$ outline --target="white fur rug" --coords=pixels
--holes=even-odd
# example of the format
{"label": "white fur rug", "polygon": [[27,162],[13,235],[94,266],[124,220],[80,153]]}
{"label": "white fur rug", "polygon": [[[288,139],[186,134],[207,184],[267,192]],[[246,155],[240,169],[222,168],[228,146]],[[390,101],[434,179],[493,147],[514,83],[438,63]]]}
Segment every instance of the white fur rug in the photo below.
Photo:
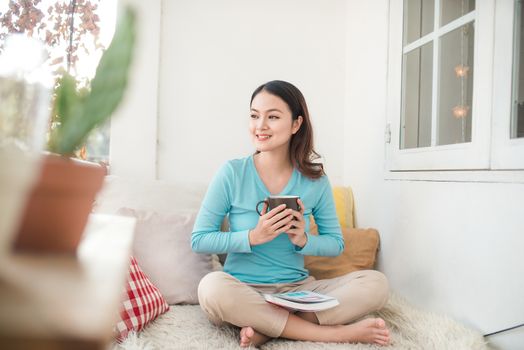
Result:
{"label": "white fur rug", "polygon": [[[392,344],[386,348],[378,346],[362,344],[347,344],[303,342],[280,339],[272,340],[260,348],[266,350],[311,349],[386,350],[490,350],[489,346],[479,333],[463,326],[450,318],[419,310],[411,306],[398,296],[392,295],[384,308],[375,315],[385,320],[392,333]],[[113,350],[195,349],[241,349],[238,345],[238,330],[232,327],[218,328],[209,323],[203,312],[198,305],[178,305],[171,307],[170,311],[160,317],[138,334],[132,333],[123,344],[113,344]]]}

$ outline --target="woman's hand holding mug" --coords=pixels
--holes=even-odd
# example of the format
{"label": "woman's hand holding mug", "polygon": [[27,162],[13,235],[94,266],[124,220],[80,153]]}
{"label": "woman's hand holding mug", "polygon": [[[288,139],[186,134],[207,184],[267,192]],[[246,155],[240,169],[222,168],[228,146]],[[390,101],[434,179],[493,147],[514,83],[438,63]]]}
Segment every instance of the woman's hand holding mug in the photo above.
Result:
{"label": "woman's hand holding mug", "polygon": [[268,204],[265,202],[257,225],[254,230],[249,231],[249,241],[251,246],[254,246],[262,244],[272,240],[281,233],[288,232],[295,223],[292,209],[287,209],[285,204],[280,205],[267,212]]}
{"label": "woman's hand holding mug", "polygon": [[292,224],[291,228],[285,231],[288,235],[291,242],[298,247],[303,248],[307,242],[307,236],[305,233],[305,228],[306,226],[304,216],[303,217],[304,211],[304,206],[303,202],[299,199],[297,199],[298,204],[301,211],[292,210],[293,219],[290,223]]}
{"label": "woman's hand holding mug", "polygon": [[[300,248],[304,247],[307,242],[307,235],[305,234],[304,205],[298,196],[271,196],[257,203],[256,209],[260,216],[257,227],[249,232],[249,241],[252,246],[262,244],[272,240],[281,233],[287,233],[291,242]],[[259,211],[259,204],[264,204],[262,211]]]}

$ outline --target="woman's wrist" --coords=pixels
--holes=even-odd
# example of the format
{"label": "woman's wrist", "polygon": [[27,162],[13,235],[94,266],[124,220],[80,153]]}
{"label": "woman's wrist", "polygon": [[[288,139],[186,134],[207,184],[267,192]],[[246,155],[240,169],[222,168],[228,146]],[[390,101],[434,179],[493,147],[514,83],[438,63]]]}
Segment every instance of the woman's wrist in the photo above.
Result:
{"label": "woman's wrist", "polygon": [[254,230],[249,230],[248,233],[248,241],[250,246],[253,246],[252,239],[252,231]]}
{"label": "woman's wrist", "polygon": [[255,229],[252,229],[248,231],[248,239],[250,246],[254,246],[258,244],[257,243],[254,237],[255,235]]}
{"label": "woman's wrist", "polygon": [[303,239],[300,245],[297,245],[301,248],[304,248],[308,241],[307,233],[305,232],[304,231]]}

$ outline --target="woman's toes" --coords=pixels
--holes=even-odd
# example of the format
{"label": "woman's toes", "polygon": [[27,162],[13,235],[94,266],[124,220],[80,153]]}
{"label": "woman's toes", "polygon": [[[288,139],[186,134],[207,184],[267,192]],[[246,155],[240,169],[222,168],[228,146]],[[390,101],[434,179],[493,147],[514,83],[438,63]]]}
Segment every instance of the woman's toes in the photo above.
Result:
{"label": "woman's toes", "polygon": [[251,345],[251,340],[254,334],[254,329],[253,331],[252,327],[243,327],[240,331],[240,346],[243,347],[247,347]]}
{"label": "woman's toes", "polygon": [[376,318],[375,320],[375,324],[377,328],[385,329],[386,327],[385,321],[384,320],[380,318]]}

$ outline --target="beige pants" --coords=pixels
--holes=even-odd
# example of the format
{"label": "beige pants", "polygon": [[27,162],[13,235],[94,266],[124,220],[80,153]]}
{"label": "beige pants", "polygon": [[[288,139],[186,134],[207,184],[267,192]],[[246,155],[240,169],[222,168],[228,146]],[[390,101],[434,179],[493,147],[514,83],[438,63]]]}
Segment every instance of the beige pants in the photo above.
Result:
{"label": "beige pants", "polygon": [[274,338],[281,336],[288,318],[289,311],[274,305],[267,303],[260,293],[275,293],[291,291],[309,290],[336,297],[341,304],[333,308],[315,313],[321,325],[339,325],[351,323],[359,318],[379,309],[386,303],[388,296],[388,283],[386,278],[382,273],[372,270],[364,270],[350,273],[340,277],[324,280],[315,280],[312,276],[295,283],[273,284],[245,284],[227,273],[220,271],[209,273],[201,281],[198,288],[198,296],[201,307],[206,313],[211,322],[217,325],[228,323],[239,327],[250,326],[261,333]]}

